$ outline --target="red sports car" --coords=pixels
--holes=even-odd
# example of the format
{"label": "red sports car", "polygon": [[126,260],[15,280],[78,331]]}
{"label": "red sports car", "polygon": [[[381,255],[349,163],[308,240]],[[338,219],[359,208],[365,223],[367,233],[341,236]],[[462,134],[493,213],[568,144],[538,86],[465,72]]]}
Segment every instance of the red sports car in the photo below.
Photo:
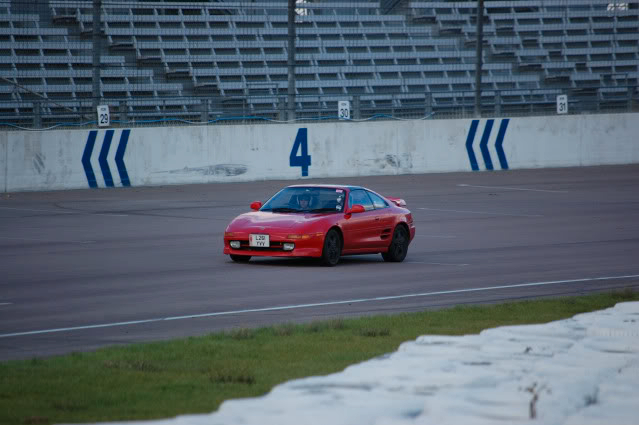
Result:
{"label": "red sports car", "polygon": [[282,189],[265,203],[253,202],[250,207],[253,211],[242,214],[234,219],[227,227],[224,236],[224,253],[229,255],[234,262],[247,262],[253,256],[290,257],[319,257],[325,265],[335,266],[342,255],[381,253],[384,261],[401,262],[406,256],[408,247],[415,234],[415,228],[411,214],[403,199],[382,196],[364,187],[343,185],[294,185]]}

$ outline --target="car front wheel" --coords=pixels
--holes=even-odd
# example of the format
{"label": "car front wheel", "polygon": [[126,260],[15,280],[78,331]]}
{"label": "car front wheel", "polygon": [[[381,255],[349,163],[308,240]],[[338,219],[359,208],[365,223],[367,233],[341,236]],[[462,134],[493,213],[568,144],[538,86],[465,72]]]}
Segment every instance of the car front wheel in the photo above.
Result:
{"label": "car front wheel", "polygon": [[409,239],[408,234],[406,230],[403,226],[399,225],[395,229],[392,240],[387,252],[382,254],[383,259],[388,262],[401,262],[406,258],[409,243]]}
{"label": "car front wheel", "polygon": [[250,260],[251,256],[242,255],[230,254],[231,259],[235,262],[244,263],[248,262]]}
{"label": "car front wheel", "polygon": [[341,255],[341,238],[339,233],[335,229],[331,229],[325,236],[324,244],[322,254],[322,263],[327,266],[335,266],[338,262]]}

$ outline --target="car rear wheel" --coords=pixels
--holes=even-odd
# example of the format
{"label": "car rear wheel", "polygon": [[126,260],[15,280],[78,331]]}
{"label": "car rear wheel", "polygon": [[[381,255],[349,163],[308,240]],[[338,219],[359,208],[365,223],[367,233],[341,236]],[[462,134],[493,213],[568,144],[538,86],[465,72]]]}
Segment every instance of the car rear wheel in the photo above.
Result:
{"label": "car rear wheel", "polygon": [[341,238],[339,232],[332,228],[325,236],[324,244],[322,254],[322,263],[327,266],[335,266],[338,262],[341,255]]}
{"label": "car rear wheel", "polygon": [[406,258],[409,243],[409,239],[408,234],[406,230],[403,226],[399,225],[395,229],[391,243],[389,247],[388,252],[382,254],[383,259],[388,262],[401,262]]}
{"label": "car rear wheel", "polygon": [[251,257],[251,256],[242,255],[230,254],[231,259],[235,262],[245,263],[249,261]]}

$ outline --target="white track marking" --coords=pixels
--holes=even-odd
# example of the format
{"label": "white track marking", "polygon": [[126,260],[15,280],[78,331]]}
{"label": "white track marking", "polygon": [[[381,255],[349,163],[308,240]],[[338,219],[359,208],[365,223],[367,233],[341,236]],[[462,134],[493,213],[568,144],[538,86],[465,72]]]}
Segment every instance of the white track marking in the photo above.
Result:
{"label": "white track marking", "polygon": [[507,190],[526,191],[543,192],[554,193],[567,193],[567,191],[555,190],[530,189],[526,188],[501,187],[499,186],[483,186],[479,185],[461,184],[456,185],[462,187],[484,188],[493,189],[502,189]]}
{"label": "white track marking", "polygon": [[473,214],[494,215],[503,216],[526,217],[543,217],[543,215],[516,214],[502,213],[494,212],[474,211],[464,210],[442,209],[430,208],[420,207],[417,209],[421,210],[438,211],[447,212],[464,213]]}
{"label": "white track marking", "polygon": [[12,305],[12,303],[8,302],[0,302],[0,306]]}
{"label": "white track marking", "polygon": [[447,263],[429,262],[409,261],[405,261],[405,263],[414,264],[434,265],[451,266],[469,266],[469,264],[463,263]]}
{"label": "white track marking", "polygon": [[35,209],[23,208],[1,207],[0,209],[10,210],[25,211],[40,212],[44,212],[64,214],[72,214],[89,215],[110,216],[121,217],[125,217],[129,215],[124,214],[99,213],[81,212],[72,211],[56,210],[49,210]]}
{"label": "white track marking", "polygon": [[122,326],[157,322],[200,318],[266,312],[290,310],[339,305],[372,302],[395,300],[410,298],[478,292],[527,287],[593,282],[605,280],[613,280],[639,278],[639,274],[629,275],[588,278],[526,283],[454,290],[430,292],[348,300],[272,307],[208,313],[179,316],[146,319],[133,321],[117,322],[101,324],[50,329],[0,334],[1,338],[82,330]]}

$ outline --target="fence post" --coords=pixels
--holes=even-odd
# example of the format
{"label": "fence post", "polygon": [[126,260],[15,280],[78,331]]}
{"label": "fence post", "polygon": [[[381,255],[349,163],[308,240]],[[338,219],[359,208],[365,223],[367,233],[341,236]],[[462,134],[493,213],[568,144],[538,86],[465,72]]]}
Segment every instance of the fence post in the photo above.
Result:
{"label": "fence post", "polygon": [[201,102],[201,122],[206,124],[209,120],[209,103],[208,99],[202,99]]}
{"label": "fence post", "polygon": [[165,126],[167,125],[169,121],[166,118],[166,99],[162,99],[162,111],[163,117],[166,119],[162,120],[162,125]]}
{"label": "fence post", "polygon": [[247,115],[248,101],[248,97],[246,97],[242,99],[242,123],[246,123],[248,122]]}
{"label": "fence post", "polygon": [[119,111],[120,115],[119,119],[120,123],[120,126],[127,126],[128,124],[128,117],[127,112],[128,114],[128,109],[126,101],[120,101],[119,106]]}
{"label": "fence post", "polygon": [[361,119],[361,110],[360,97],[359,95],[355,95],[354,97],[353,95],[353,119],[357,120]]}
{"label": "fence post", "polygon": [[209,117],[213,119],[215,123],[216,122],[219,121],[220,117],[224,114],[222,113],[223,109],[223,103],[222,99],[218,96],[211,98],[210,101],[211,108]]}
{"label": "fence post", "polygon": [[395,94],[392,94],[391,97],[391,117],[395,118],[395,103],[396,99]]}
{"label": "fence post", "polygon": [[494,98],[495,108],[495,113],[496,117],[500,117],[501,115],[501,92],[496,90]]}
{"label": "fence post", "polygon": [[287,113],[286,108],[286,101],[285,97],[281,96],[282,97],[278,97],[278,117],[280,121],[286,121],[287,116],[286,118]]}
{"label": "fence post", "polygon": [[432,106],[432,94],[430,93],[425,93],[425,116],[428,116],[432,114],[433,107]]}
{"label": "fence post", "polygon": [[34,114],[33,123],[34,128],[41,128],[42,126],[42,113],[41,102],[39,101],[34,101],[33,104],[33,110]]}

